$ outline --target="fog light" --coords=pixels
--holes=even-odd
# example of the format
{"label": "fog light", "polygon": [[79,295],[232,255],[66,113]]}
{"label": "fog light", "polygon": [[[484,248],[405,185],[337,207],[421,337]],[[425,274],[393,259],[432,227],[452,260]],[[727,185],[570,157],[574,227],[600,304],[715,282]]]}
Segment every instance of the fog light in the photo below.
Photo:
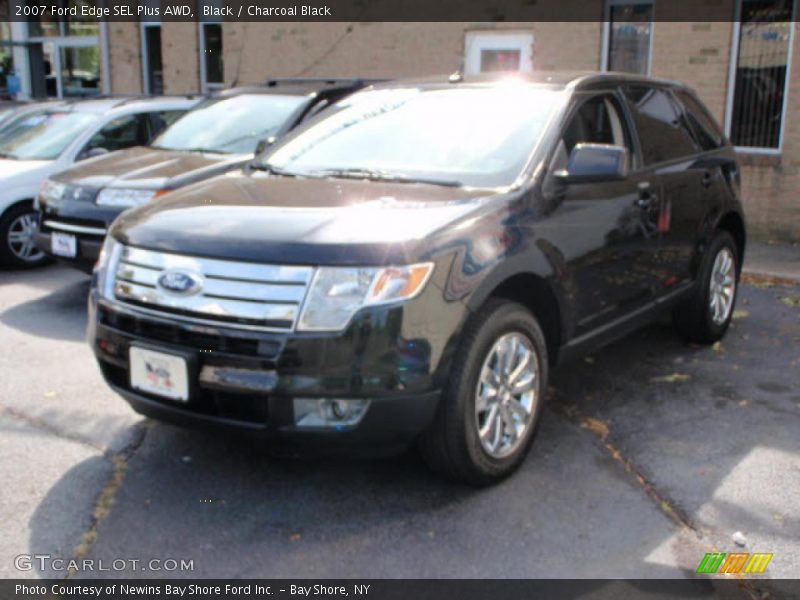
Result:
{"label": "fog light", "polygon": [[297,427],[317,427],[336,428],[356,425],[363,417],[371,401],[367,399],[321,398],[295,398],[293,402],[295,423]]}

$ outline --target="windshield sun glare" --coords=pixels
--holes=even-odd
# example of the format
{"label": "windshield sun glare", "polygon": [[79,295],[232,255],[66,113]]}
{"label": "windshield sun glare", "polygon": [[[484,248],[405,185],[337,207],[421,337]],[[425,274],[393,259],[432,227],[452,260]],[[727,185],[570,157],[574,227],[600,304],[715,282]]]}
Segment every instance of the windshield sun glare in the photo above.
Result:
{"label": "windshield sun glare", "polygon": [[499,187],[513,184],[523,168],[562,93],[548,88],[518,85],[510,89],[503,86],[430,90],[408,89],[379,89],[356,94],[338,103],[328,117],[312,124],[275,150],[269,158],[269,167],[311,176],[362,173],[376,173],[383,177],[449,182],[457,181],[464,185],[478,187]]}

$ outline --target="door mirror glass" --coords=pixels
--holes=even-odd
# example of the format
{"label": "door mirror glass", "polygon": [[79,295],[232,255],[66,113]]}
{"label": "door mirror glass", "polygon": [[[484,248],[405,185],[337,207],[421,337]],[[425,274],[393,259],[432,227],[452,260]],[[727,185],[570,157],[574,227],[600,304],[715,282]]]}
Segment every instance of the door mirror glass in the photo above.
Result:
{"label": "door mirror glass", "polygon": [[82,153],[79,159],[85,159],[92,158],[104,155],[109,153],[109,150],[103,147],[94,147]]}
{"label": "door mirror glass", "polygon": [[628,155],[627,149],[622,146],[603,144],[579,143],[572,149],[566,169],[557,170],[554,174],[555,178],[564,183],[586,183],[598,181],[608,181],[622,179],[627,175]]}

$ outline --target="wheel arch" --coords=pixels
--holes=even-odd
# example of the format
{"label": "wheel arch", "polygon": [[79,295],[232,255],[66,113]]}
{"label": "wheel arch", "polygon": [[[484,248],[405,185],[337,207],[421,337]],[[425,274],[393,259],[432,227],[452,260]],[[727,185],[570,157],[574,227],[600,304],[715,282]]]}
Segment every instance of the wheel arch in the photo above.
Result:
{"label": "wheel arch", "polygon": [[18,206],[23,204],[30,203],[32,206],[34,202],[34,198],[28,198],[24,197],[12,201],[5,205],[0,211],[0,218],[4,217],[9,211]]}
{"label": "wheel arch", "polygon": [[533,313],[543,331],[547,347],[550,365],[557,363],[559,351],[564,339],[564,333],[563,314],[557,294],[545,277],[530,271],[521,271],[509,274],[499,280],[493,281],[474,294],[470,300],[470,308],[474,311],[478,309],[490,298],[502,298],[520,303]]}
{"label": "wheel arch", "polygon": [[746,244],[746,232],[744,220],[740,214],[734,211],[729,211],[721,216],[718,221],[715,229],[729,232],[733,237],[737,247],[738,259],[737,269],[739,274],[741,274],[742,267],[744,260]]}

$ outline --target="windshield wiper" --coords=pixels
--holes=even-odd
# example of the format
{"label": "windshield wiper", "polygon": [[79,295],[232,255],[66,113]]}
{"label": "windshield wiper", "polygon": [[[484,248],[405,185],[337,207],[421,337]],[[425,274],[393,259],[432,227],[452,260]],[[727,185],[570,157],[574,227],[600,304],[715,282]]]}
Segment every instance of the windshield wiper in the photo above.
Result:
{"label": "windshield wiper", "polygon": [[148,147],[155,149],[158,149],[168,151],[180,151],[196,153],[206,153],[225,154],[229,154],[229,152],[220,150],[218,149],[203,147],[177,148],[173,148],[152,144]]}
{"label": "windshield wiper", "polygon": [[289,171],[265,162],[253,162],[249,164],[249,168],[255,170],[264,171],[271,174],[289,177],[297,177],[302,174],[290,171]]}
{"label": "windshield wiper", "polygon": [[196,153],[204,153],[225,154],[229,154],[229,152],[213,148],[199,147],[195,147],[191,148],[186,148],[181,150]]}
{"label": "windshield wiper", "polygon": [[400,173],[395,173],[381,170],[360,168],[343,168],[341,169],[327,169],[313,172],[313,175],[325,177],[356,179],[375,181],[382,181],[400,183],[418,183],[451,187],[460,187],[464,184],[457,180],[450,180],[434,178],[412,176]]}

